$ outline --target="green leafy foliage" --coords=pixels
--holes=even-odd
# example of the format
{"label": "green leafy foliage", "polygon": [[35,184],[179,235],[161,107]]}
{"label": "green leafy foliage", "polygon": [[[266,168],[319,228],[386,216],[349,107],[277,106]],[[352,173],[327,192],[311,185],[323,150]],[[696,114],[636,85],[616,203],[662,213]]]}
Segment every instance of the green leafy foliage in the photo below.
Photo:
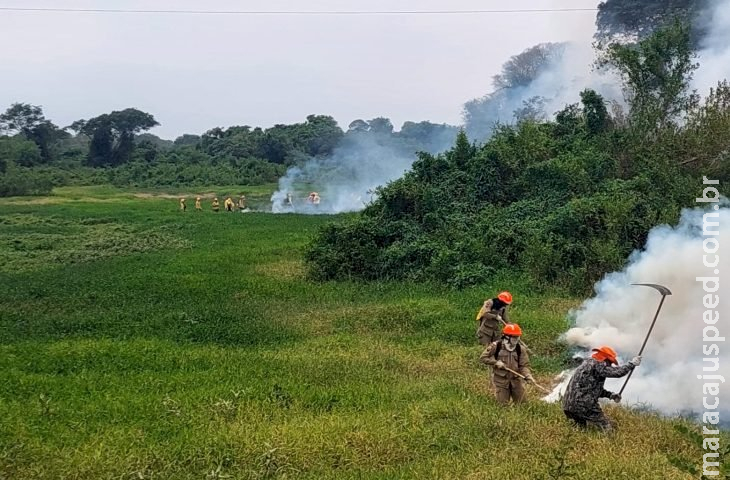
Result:
{"label": "green leafy foliage", "polygon": [[620,268],[628,254],[644,245],[649,230],[657,224],[676,222],[681,208],[693,205],[701,172],[712,171],[723,185],[728,178],[727,153],[730,127],[730,87],[721,82],[701,106],[687,86],[694,67],[687,28],[677,23],[634,45],[610,45],[604,60],[624,75],[630,106],[627,119],[611,117],[603,99],[595,91],[582,91],[580,105],[569,105],[551,121],[526,120],[514,126],[499,126],[485,145],[471,145],[462,132],[452,149],[440,156],[422,155],[405,176],[378,190],[378,198],[358,216],[342,224],[325,227],[312,242],[305,258],[312,276],[321,280],[338,278],[436,280],[458,287],[481,282],[501,272],[518,272],[531,278],[534,286],[558,285],[574,291],[585,291],[605,273]]}

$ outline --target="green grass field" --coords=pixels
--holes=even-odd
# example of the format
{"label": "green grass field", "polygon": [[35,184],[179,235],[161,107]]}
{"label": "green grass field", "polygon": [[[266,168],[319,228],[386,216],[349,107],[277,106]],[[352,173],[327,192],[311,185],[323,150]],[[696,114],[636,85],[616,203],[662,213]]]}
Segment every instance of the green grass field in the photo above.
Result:
{"label": "green grass field", "polygon": [[[558,405],[543,404],[532,386],[530,403],[516,408],[500,409],[490,396],[485,369],[478,366],[474,316],[483,299],[507,287],[517,297],[511,315],[526,330],[525,339],[538,354],[532,361],[538,380],[548,386],[566,354],[555,340],[566,327],[565,313],[581,300],[553,294],[536,295],[505,281],[457,292],[434,285],[391,283],[314,283],[305,278],[300,254],[312,232],[333,217],[212,212],[206,202],[204,212],[179,211],[175,195],[199,192],[137,192],[97,187],[59,189],[51,197],[0,199],[0,479],[406,478],[501,479],[583,478],[588,479],[648,479],[693,478],[670,465],[667,455],[702,461],[700,451],[674,429],[676,422],[608,406],[620,429],[611,437],[571,429]],[[252,203],[265,204],[274,187],[204,189],[219,195],[245,192]]]}

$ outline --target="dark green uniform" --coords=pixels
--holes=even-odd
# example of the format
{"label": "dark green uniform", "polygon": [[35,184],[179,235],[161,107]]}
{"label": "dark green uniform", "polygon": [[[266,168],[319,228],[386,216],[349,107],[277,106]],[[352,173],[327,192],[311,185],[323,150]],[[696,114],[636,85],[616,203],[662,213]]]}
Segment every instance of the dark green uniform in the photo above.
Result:
{"label": "dark green uniform", "polygon": [[589,357],[575,371],[569,383],[563,399],[563,408],[566,416],[581,426],[585,427],[590,424],[595,425],[605,431],[611,430],[612,426],[600,407],[598,402],[599,398],[611,398],[612,393],[604,388],[605,378],[618,378],[626,375],[635,367],[631,363],[621,366],[613,366]]}

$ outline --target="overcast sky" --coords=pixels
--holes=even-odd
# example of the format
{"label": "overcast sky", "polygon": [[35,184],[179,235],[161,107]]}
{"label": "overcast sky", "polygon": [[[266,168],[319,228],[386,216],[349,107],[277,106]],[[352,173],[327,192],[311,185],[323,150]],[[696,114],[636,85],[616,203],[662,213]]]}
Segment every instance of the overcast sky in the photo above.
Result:
{"label": "overcast sky", "polygon": [[[215,126],[246,125],[267,127],[277,123],[294,123],[313,113],[333,115],[344,129],[355,118],[390,117],[398,129],[404,120],[460,123],[463,102],[489,92],[491,79],[506,59],[537,43],[591,38],[595,12],[510,13],[458,15],[342,16],[292,16],[201,15],[20,12],[0,11],[0,110],[17,101],[43,105],[46,116],[61,126],[117,109],[135,107],[153,114],[162,125],[152,132],[171,139],[183,133],[201,133]],[[569,8],[595,7],[599,0],[367,0],[204,0],[0,0],[0,7],[17,7],[234,10],[431,10]]]}

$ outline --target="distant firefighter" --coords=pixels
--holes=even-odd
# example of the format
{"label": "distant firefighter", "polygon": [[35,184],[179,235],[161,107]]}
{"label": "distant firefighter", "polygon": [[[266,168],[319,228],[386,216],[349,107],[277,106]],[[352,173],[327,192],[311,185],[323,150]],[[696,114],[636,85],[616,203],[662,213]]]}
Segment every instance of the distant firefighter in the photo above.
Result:
{"label": "distant firefighter", "polygon": [[318,193],[316,192],[311,192],[308,197],[307,201],[311,204],[316,206],[319,205],[320,201],[320,197]]}
{"label": "distant firefighter", "polygon": [[233,200],[229,197],[227,197],[224,202],[224,206],[226,210],[226,211],[231,212],[233,211],[235,204]]}
{"label": "distant firefighter", "polygon": [[293,206],[293,197],[291,192],[287,193],[286,198],[284,205],[284,206],[288,208],[292,208]]}
{"label": "distant firefighter", "polygon": [[201,197],[197,196],[195,202],[195,207],[196,211],[202,211],[201,198]]}
{"label": "distant firefighter", "polygon": [[247,207],[246,203],[246,199],[245,195],[242,194],[239,198],[238,201],[238,207],[241,212],[243,212]]}
{"label": "distant firefighter", "polygon": [[211,205],[214,212],[218,212],[220,207],[218,197],[214,198]]}
{"label": "distant firefighter", "polygon": [[186,212],[186,201],[184,197],[182,198],[180,198],[180,210],[184,212],[185,210]]}

